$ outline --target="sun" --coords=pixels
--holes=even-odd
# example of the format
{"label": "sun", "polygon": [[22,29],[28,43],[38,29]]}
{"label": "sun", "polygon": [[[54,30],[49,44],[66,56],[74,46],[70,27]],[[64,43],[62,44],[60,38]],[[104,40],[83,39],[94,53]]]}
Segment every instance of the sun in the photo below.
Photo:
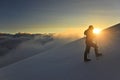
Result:
{"label": "sun", "polygon": [[98,34],[100,33],[100,29],[97,29],[97,28],[93,30],[93,33]]}

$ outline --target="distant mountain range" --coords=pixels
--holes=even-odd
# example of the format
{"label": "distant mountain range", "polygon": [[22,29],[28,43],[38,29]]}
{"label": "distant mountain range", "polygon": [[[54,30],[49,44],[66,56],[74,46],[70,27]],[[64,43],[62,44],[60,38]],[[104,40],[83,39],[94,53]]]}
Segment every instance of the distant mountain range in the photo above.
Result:
{"label": "distant mountain range", "polygon": [[48,42],[53,40],[53,38],[52,34],[36,34],[22,33],[11,34],[5,33],[0,33],[0,56],[3,55],[11,50],[15,48],[20,44],[26,41],[37,39],[40,43],[41,44],[43,45],[47,43]]}

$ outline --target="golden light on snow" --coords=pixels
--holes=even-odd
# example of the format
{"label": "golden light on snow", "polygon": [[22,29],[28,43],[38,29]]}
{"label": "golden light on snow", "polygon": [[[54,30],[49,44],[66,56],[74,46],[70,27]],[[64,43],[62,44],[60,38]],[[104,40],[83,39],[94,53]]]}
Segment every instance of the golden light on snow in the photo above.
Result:
{"label": "golden light on snow", "polygon": [[98,28],[94,29],[94,31],[92,31],[96,34],[99,34],[100,33],[100,29],[96,29]]}

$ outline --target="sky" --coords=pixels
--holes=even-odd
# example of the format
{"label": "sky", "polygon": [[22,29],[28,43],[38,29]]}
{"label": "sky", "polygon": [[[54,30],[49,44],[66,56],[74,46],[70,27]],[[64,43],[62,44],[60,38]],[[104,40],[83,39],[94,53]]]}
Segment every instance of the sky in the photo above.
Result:
{"label": "sky", "polygon": [[119,23],[120,19],[120,0],[0,0],[0,32],[7,32],[11,33],[22,32],[39,33],[43,33],[60,32],[71,29],[78,30],[78,31],[82,29],[83,30],[92,24],[95,27],[103,29],[113,25]]}

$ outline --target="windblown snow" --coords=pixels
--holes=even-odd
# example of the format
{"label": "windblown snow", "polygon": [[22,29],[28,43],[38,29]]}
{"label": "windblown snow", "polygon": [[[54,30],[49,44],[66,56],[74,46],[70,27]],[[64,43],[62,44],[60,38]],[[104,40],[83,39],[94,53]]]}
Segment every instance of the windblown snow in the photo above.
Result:
{"label": "windblown snow", "polygon": [[[107,29],[102,32],[104,33],[98,36],[101,36],[97,38],[96,41],[98,43],[99,47],[101,53],[103,53],[103,56],[97,59],[96,59],[94,54],[94,50],[92,49],[90,54],[89,57],[90,58],[93,60],[90,62],[85,63],[83,60],[83,55],[85,46],[84,42],[84,38],[77,40],[71,42],[44,52],[43,52],[39,54],[39,50],[38,53],[38,54],[20,61],[0,69],[0,80],[120,80],[120,43],[119,45],[120,39],[120,24],[113,26],[113,28],[107,30]],[[117,25],[117,31],[114,30],[112,31]],[[27,51],[26,54],[28,54]],[[118,30],[119,28],[119,32]]]}

